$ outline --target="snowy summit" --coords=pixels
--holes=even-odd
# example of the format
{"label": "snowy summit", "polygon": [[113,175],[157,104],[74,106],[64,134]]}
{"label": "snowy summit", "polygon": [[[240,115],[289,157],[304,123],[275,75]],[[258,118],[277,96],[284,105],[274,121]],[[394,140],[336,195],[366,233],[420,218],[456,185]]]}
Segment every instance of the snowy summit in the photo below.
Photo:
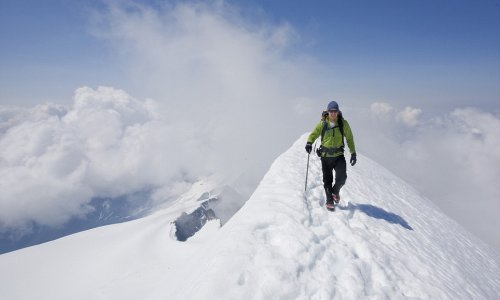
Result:
{"label": "snowy summit", "polygon": [[88,230],[47,243],[0,255],[0,290],[2,299],[377,299],[500,299],[500,255],[443,214],[428,200],[422,197],[410,186],[370,159],[360,155],[356,166],[348,168],[347,184],[342,191],[340,205],[334,213],[324,209],[324,195],[319,158],[311,154],[308,189],[304,192],[307,155],[302,148],[308,135],[303,135],[290,149],[276,159],[249,200],[228,221],[209,220],[202,229],[183,242],[176,238],[176,220],[185,212],[190,213],[199,206],[198,200],[211,184],[197,185],[186,195],[161,211],[142,219]]}

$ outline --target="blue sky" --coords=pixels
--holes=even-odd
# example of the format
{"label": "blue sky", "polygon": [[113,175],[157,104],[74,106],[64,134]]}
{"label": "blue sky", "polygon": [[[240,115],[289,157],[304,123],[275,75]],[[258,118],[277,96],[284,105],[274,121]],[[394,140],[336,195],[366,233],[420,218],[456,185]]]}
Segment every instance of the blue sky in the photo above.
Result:
{"label": "blue sky", "polygon": [[32,1],[28,0],[14,1],[9,0],[0,2],[0,42],[2,46],[0,50],[0,104],[30,104],[49,101],[66,103],[76,88],[83,85],[103,85],[117,83],[116,78],[119,70],[114,64],[113,57],[106,45],[91,35],[88,28],[90,10],[98,8],[98,3],[88,4],[80,4],[76,1],[55,0],[43,1]]}
{"label": "blue sky", "polygon": [[[239,1],[227,1],[243,10],[243,15],[258,22],[289,23],[299,35],[294,50],[311,56],[331,71],[331,85],[340,95],[396,101],[427,102],[439,109],[474,104],[485,109],[494,109],[500,97],[500,36],[500,1],[333,1]],[[0,80],[0,104],[29,104],[46,101],[65,102],[76,88],[83,85],[109,85],[127,88],[127,77],[113,50],[106,42],[90,34],[90,11],[98,11],[104,7],[100,1],[85,2],[60,0],[38,1],[15,1],[8,0],[0,2]],[[158,5],[161,1],[146,1]]]}
{"label": "blue sky", "polygon": [[500,95],[500,1],[356,1],[349,1],[292,1],[285,5],[275,1],[256,1],[272,16],[278,20],[288,21],[298,28],[306,41],[311,40],[310,51],[325,64],[333,69],[337,76],[345,78],[345,83],[353,89],[364,89],[368,96],[375,95],[384,98],[416,100],[428,98],[437,108],[442,101],[444,106],[457,105],[476,105],[491,109],[493,103],[497,108]]}

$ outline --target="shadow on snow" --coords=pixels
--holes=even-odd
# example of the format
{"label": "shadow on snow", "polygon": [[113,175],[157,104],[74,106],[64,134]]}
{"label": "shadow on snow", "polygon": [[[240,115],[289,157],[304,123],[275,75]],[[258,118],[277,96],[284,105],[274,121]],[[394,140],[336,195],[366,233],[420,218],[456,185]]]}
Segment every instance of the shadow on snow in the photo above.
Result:
{"label": "shadow on snow", "polygon": [[392,224],[397,224],[408,230],[413,230],[413,228],[409,225],[407,221],[400,216],[394,213],[385,210],[379,207],[373,205],[367,204],[363,204],[349,203],[348,207],[338,207],[342,210],[359,211],[371,217],[384,220]]}

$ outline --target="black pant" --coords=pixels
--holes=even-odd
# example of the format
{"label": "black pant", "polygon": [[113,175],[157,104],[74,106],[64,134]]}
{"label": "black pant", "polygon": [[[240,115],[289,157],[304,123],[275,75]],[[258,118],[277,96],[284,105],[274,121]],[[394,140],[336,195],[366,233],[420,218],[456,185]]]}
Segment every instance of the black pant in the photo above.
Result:
{"label": "black pant", "polygon": [[[323,177],[324,186],[326,193],[331,195],[331,193],[335,194],[339,194],[340,190],[345,183],[347,178],[346,167],[346,162],[345,157],[343,155],[336,157],[323,157],[321,158]],[[333,170],[335,170],[335,183],[332,187],[333,181]]]}

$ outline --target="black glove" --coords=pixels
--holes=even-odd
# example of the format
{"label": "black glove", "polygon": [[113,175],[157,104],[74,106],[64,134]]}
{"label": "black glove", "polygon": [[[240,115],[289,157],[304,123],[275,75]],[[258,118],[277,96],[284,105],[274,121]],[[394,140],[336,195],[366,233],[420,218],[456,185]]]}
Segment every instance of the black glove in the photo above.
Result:
{"label": "black glove", "polygon": [[350,162],[351,166],[354,166],[356,164],[357,160],[357,158],[356,153],[352,153],[351,155]]}
{"label": "black glove", "polygon": [[305,147],[306,152],[309,153],[312,151],[312,144],[308,142]]}

